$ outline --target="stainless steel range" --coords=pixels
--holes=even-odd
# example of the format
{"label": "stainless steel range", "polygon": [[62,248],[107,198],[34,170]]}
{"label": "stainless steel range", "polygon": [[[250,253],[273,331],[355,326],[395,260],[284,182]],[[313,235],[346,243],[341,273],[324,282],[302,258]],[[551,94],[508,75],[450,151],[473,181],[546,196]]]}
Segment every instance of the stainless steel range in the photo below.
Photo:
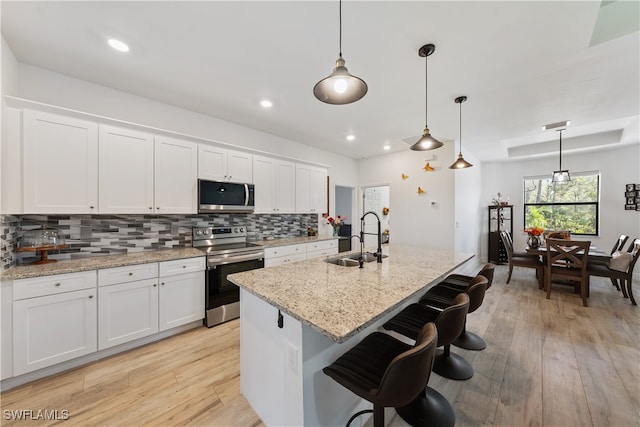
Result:
{"label": "stainless steel range", "polygon": [[193,247],[205,251],[207,260],[207,271],[205,277],[205,305],[206,312],[205,325],[210,327],[239,317],[239,287],[227,280],[227,275],[235,273],[264,267],[264,250],[262,246],[247,242],[247,232],[245,227],[198,227],[192,229],[193,239]]}

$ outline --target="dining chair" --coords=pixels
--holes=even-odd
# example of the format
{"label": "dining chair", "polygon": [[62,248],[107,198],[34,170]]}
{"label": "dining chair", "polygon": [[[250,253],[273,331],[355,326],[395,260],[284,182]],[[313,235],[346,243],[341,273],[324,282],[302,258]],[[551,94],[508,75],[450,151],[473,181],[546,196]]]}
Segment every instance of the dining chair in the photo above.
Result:
{"label": "dining chair", "polygon": [[549,299],[553,280],[558,279],[568,281],[573,284],[579,284],[582,301],[583,306],[587,307],[589,277],[587,273],[589,250],[591,243],[590,241],[578,241],[562,239],[546,239],[546,251],[547,249],[545,272],[545,288],[547,293],[546,298]]}
{"label": "dining chair", "polygon": [[507,253],[509,271],[506,283],[509,284],[512,274],[513,268],[514,266],[519,267],[534,268],[536,271],[536,276],[538,280],[539,289],[543,289],[544,273],[544,265],[539,256],[525,253],[523,252],[514,252],[511,238],[508,232],[504,231],[500,231],[500,236]]}
{"label": "dining chair", "polygon": [[640,255],[640,238],[635,238],[630,244],[626,253],[622,253],[621,257],[626,258],[627,265],[625,266],[625,261],[624,259],[622,265],[616,266],[610,260],[609,264],[595,263],[589,263],[587,267],[587,272],[588,276],[608,277],[617,288],[622,291],[624,298],[628,297],[633,305],[637,305],[632,292],[633,273],[635,265]]}

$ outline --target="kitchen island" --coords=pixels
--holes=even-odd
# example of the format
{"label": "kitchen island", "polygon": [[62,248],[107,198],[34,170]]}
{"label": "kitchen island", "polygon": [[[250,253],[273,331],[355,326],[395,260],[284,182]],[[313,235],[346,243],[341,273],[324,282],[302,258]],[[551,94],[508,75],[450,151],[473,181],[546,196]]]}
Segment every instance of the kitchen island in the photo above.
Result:
{"label": "kitchen island", "polygon": [[267,426],[314,426],[343,425],[353,413],[370,405],[323,374],[322,369],[373,331],[409,303],[416,301],[433,283],[473,257],[473,255],[444,250],[393,245],[385,248],[386,257],[381,264],[375,262],[365,263],[363,268],[335,265],[322,258],[265,269],[255,270],[229,275],[229,280],[241,287],[241,392]]}

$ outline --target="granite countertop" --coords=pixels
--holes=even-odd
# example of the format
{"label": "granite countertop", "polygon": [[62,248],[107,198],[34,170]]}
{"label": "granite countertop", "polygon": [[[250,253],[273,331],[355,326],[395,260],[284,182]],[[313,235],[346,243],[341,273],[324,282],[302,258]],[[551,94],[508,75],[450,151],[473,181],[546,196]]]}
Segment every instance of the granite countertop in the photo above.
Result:
{"label": "granite countertop", "polygon": [[[130,265],[204,256],[201,250],[190,248],[167,249],[119,255],[91,255],[81,258],[65,260],[60,260],[54,263],[39,265],[24,264],[12,267],[1,273],[1,280],[12,280],[59,274],[125,266]],[[301,236],[289,238],[257,241],[251,242],[267,248],[302,243],[308,243],[325,240],[338,239],[334,236]]]}
{"label": "granite countertop", "polygon": [[202,251],[190,247],[190,248],[171,249],[141,252],[132,254],[97,256],[90,256],[83,258],[64,260],[59,260],[58,262],[40,265],[19,265],[2,272],[1,277],[2,280],[12,280],[59,274],[117,267],[155,262],[166,261],[204,256]]}
{"label": "granite countertop", "polygon": [[344,267],[325,262],[329,258],[348,255],[344,253],[275,267],[238,273],[228,276],[229,280],[295,318],[320,333],[339,343],[344,342],[409,299],[421,293],[430,284],[472,258],[474,254],[456,253],[451,250],[432,249],[398,245],[394,246],[388,245],[382,251],[389,255],[381,264],[374,262],[366,263],[363,269],[356,267]]}

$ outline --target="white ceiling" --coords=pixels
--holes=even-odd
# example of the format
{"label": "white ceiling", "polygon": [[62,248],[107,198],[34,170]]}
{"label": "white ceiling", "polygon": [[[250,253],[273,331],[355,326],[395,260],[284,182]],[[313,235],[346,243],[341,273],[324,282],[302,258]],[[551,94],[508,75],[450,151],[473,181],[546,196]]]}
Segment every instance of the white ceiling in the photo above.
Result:
{"label": "white ceiling", "polygon": [[[615,144],[639,142],[640,70],[638,16],[603,14],[619,2],[580,1],[467,1],[343,1],[343,55],[349,70],[369,83],[369,93],[357,103],[339,106],[320,103],[312,94],[313,85],[331,72],[338,54],[338,1],[333,1],[67,2],[2,1],[2,34],[19,61],[275,134],[292,140],[356,158],[384,154],[383,145],[388,142],[394,151],[409,149],[400,139],[420,135],[425,125],[425,59],[418,56],[418,49],[428,42],[436,45],[435,53],[429,57],[428,123],[432,136],[451,143],[459,137],[459,107],[453,100],[463,94],[469,98],[463,105],[463,149],[483,161],[533,156],[556,151],[557,132],[540,130],[542,125],[568,119],[573,122],[563,136],[579,151],[583,135],[603,134],[589,137],[584,149]],[[131,45],[130,54],[113,52],[104,41],[117,36]],[[275,104],[269,111],[259,107],[259,101],[266,96]],[[348,133],[355,133],[356,141],[345,141]]]}

